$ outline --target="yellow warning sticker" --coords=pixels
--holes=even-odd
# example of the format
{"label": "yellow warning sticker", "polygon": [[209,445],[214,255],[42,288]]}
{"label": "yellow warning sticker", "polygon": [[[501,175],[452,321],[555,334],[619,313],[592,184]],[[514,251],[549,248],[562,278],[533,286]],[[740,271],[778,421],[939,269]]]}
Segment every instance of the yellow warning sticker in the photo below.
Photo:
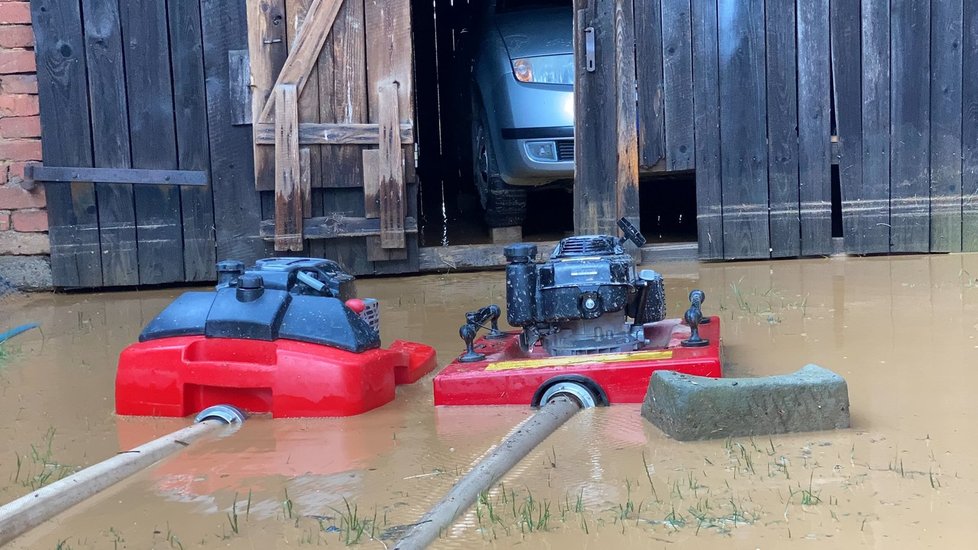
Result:
{"label": "yellow warning sticker", "polygon": [[519,369],[527,369],[570,366],[595,363],[612,363],[651,360],[670,359],[674,353],[670,350],[657,350],[655,351],[648,351],[624,353],[566,356],[543,359],[516,360],[491,363],[486,367],[485,371],[497,371]]}

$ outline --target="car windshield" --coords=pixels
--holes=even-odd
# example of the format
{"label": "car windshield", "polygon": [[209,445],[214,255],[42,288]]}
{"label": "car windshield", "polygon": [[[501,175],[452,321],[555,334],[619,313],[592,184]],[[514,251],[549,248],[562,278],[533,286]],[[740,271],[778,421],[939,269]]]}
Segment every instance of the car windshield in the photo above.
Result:
{"label": "car windshield", "polygon": [[573,5],[573,0],[498,0],[496,6],[496,11],[501,13],[525,10],[539,8],[564,7],[569,7]]}

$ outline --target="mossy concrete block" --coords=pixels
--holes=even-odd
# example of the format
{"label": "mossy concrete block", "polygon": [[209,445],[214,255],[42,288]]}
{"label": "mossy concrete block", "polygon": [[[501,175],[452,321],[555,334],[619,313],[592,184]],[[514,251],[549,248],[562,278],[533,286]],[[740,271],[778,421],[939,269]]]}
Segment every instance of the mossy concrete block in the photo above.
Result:
{"label": "mossy concrete block", "polygon": [[688,375],[670,371],[657,371],[653,373],[642,408],[642,415],[673,438],[683,441],[730,437],[841,429],[850,427],[849,399],[846,381],[836,373],[810,363],[793,374],[753,378],[711,378]]}

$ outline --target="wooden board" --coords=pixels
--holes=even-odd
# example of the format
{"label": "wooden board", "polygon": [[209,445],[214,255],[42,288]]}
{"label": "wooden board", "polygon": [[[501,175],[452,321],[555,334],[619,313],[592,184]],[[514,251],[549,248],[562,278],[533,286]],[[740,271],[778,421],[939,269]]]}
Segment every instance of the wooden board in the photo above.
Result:
{"label": "wooden board", "polygon": [[[930,54],[931,72],[930,87],[930,252],[961,252],[962,232],[961,160],[962,142],[962,0],[940,0],[931,3],[931,49]],[[978,75],[972,74],[968,77],[974,79]]]}
{"label": "wooden board", "polygon": [[[252,123],[267,121],[262,116],[262,112],[272,92],[276,79],[286,60],[288,53],[287,32],[285,22],[285,0],[246,0],[246,6],[249,62],[251,73],[252,99]],[[274,151],[272,147],[254,146],[254,178],[257,190],[272,190],[274,186]]]}
{"label": "wooden board", "polygon": [[[657,164],[665,158],[665,122],[663,98],[663,77],[661,7],[661,0],[634,0],[636,55],[636,70],[638,89],[640,166],[651,167]],[[715,1],[713,11],[715,15]],[[715,29],[715,16],[713,23]]]}
{"label": "wooden board", "polygon": [[[172,67],[178,159],[178,167],[183,170],[206,170],[209,164],[209,150],[207,142],[207,117],[201,35],[200,7],[198,2],[184,0],[168,2],[170,38],[174,46],[170,55]],[[213,236],[214,216],[211,189],[205,186],[187,187],[179,189],[182,217],[184,281],[210,281],[216,279],[215,241]]]}
{"label": "wooden board", "polygon": [[[171,87],[170,45],[165,4],[151,0],[134,0],[120,3],[125,52],[132,162],[134,168],[174,169],[178,166],[175,122],[173,114],[173,91]],[[178,186],[136,185],[134,191],[140,284],[155,284],[182,281],[184,276],[180,192]]]}
{"label": "wooden board", "polygon": [[[82,0],[85,36],[86,69],[90,94],[94,167],[121,168],[130,166],[129,129],[121,32],[118,3]],[[98,230],[101,247],[101,284],[105,286],[126,286],[138,284],[137,242],[133,190],[126,180],[117,180],[114,184],[98,179],[95,187],[98,211]],[[45,139],[57,139],[46,132]],[[97,181],[89,177],[83,181]]]}
{"label": "wooden board", "polygon": [[[363,2],[344,1],[325,43],[318,61],[320,119],[322,123],[359,124],[367,122],[367,96],[364,7]],[[362,185],[363,176],[360,152],[362,147],[350,146],[331,146],[321,148],[321,182],[314,182],[313,186],[336,188],[358,187]],[[300,126],[300,141],[303,133]]]}
{"label": "wooden board", "polygon": [[722,145],[721,154],[724,257],[728,259],[761,258],[769,256],[767,170],[767,147],[764,139],[767,113],[764,62],[765,57],[764,36],[764,0],[718,0],[719,51],[720,133]]}
{"label": "wooden board", "polygon": [[[329,214],[325,216],[305,219],[303,226],[303,234],[305,238],[313,240],[320,239],[330,239],[353,238],[372,236],[380,236],[382,231],[380,219],[349,216],[338,214]],[[261,222],[261,236],[267,240],[276,240],[276,224],[274,220],[267,219]],[[417,233],[418,229],[417,220],[413,217],[407,217],[405,223],[405,233]]]}
{"label": "wooden board", "polygon": [[795,2],[772,2],[767,5],[766,16],[766,85],[767,101],[768,195],[770,207],[770,240],[771,256],[776,258],[797,256],[801,253],[800,230],[798,161],[798,116],[796,28]]}
{"label": "wooden board", "polygon": [[[43,157],[52,163],[83,167],[92,165],[91,136],[84,57],[84,45],[80,8],[77,2],[64,4],[47,0],[37,0],[30,3],[35,36],[42,133],[47,137],[42,141]],[[57,287],[99,286],[102,282],[101,257],[98,229],[95,187],[90,183],[48,185],[45,189],[48,211],[53,285]]]}
{"label": "wooden board", "polygon": [[970,76],[963,79],[962,102],[962,246],[964,251],[978,251],[978,79],[971,76],[978,74],[978,2],[965,2],[963,9],[963,21],[962,74]]}
{"label": "wooden board", "polygon": [[832,221],[830,141],[830,74],[829,7],[828,0],[799,0],[797,18],[798,78],[798,159],[801,238],[801,255],[827,255],[831,253]]}
{"label": "wooden board", "polygon": [[[859,213],[859,201],[863,194],[862,190],[866,183],[863,178],[862,167],[863,146],[862,139],[862,99],[861,88],[862,70],[860,57],[853,54],[861,49],[861,31],[860,8],[859,3],[845,0],[831,0],[830,10],[831,18],[830,24],[832,76],[836,135],[838,136],[838,151],[833,160],[838,160],[844,241],[846,252],[856,252],[852,245],[860,241],[850,239],[851,234],[861,232],[862,219]],[[874,25],[880,25],[884,21],[874,21]]]}
{"label": "wooden board", "polygon": [[258,193],[254,191],[254,166],[252,162],[253,139],[251,129],[244,126],[233,126],[231,119],[228,52],[245,48],[248,43],[245,2],[229,4],[208,0],[200,3],[203,40],[209,145],[210,151],[210,179],[214,200],[216,247],[216,258],[221,259],[236,259],[248,263],[270,254],[270,249],[258,236],[261,210]]}
{"label": "wooden board", "polygon": [[614,0],[616,90],[617,160],[616,191],[617,218],[625,217],[636,227],[641,227],[640,213],[638,144],[637,109],[635,98],[636,80],[633,0]]}
{"label": "wooden board", "polygon": [[[123,168],[91,168],[46,166],[42,164],[30,164],[25,167],[25,178],[47,182],[94,182],[188,186],[195,187],[202,187],[208,184],[207,172],[200,170],[166,170]],[[128,152],[129,144],[128,139],[124,145],[120,143],[111,143],[123,152]],[[102,112],[96,112],[100,119],[106,118]],[[100,125],[108,124],[104,120],[99,120]],[[116,157],[122,159],[121,153],[116,153]],[[121,165],[129,161],[120,160]],[[96,145],[97,152],[100,146]]]}
{"label": "wooden board", "polygon": [[405,248],[404,230],[405,202],[404,161],[400,138],[399,126],[398,93],[399,85],[395,81],[380,84],[379,93],[379,107],[380,139],[378,156],[379,200],[381,227],[381,247],[387,249]]}
{"label": "wooden board", "polygon": [[928,252],[930,239],[929,216],[929,186],[930,84],[930,12],[929,5],[917,2],[896,1],[891,3],[890,43],[891,57],[891,73],[890,77],[891,103],[890,137],[891,141],[890,240],[892,252]]}
{"label": "wooden board", "polygon": [[718,51],[717,6],[715,0],[691,0],[694,112],[696,187],[698,248],[700,259],[719,259],[724,256],[723,241],[720,156],[721,148],[719,122]]}
{"label": "wooden board", "polygon": [[846,252],[859,254],[888,252],[890,239],[889,199],[890,187],[890,30],[890,0],[863,0],[861,17],[862,25],[862,60],[861,75],[862,109],[861,127],[862,133],[862,173],[860,185],[843,192],[843,214]]}
{"label": "wooden board", "polygon": [[[661,49],[664,83],[665,147],[666,169],[672,171],[689,170],[694,167],[695,152],[693,106],[690,4],[689,0],[670,0],[662,3],[662,44]],[[655,55],[651,51],[646,55]]]}
{"label": "wooden board", "polygon": [[[300,122],[316,123],[320,121],[319,95],[318,54],[311,66],[307,82],[300,94],[298,104],[299,118]],[[308,11],[314,0],[286,0],[287,28],[287,34],[290,51],[295,45],[298,31],[305,21]],[[315,181],[317,187],[321,185],[321,173],[322,167],[321,148],[317,146],[306,147],[309,157],[309,165],[307,174],[310,184]],[[337,0],[345,3],[351,0]]]}
{"label": "wooden board", "polygon": [[303,204],[300,183],[301,175],[298,133],[298,86],[294,84],[278,84],[273,92],[275,108],[276,139],[275,150],[275,235],[274,246],[276,251],[301,251],[303,247],[302,221],[303,217]]}
{"label": "wooden board", "polygon": [[[349,123],[299,123],[299,141],[301,145],[378,145],[380,137],[380,128],[379,124]],[[273,145],[275,138],[275,125],[270,123],[261,123],[256,125],[256,143]],[[413,124],[403,122],[400,126],[400,138],[403,144],[413,143],[414,139]],[[359,185],[344,185],[344,187],[360,186]],[[351,150],[359,151],[359,147]]]}
{"label": "wooden board", "polygon": [[229,74],[229,106],[231,110],[230,118],[232,125],[252,125],[252,108],[253,104],[251,82],[251,72],[249,54],[248,50],[232,50],[228,52]]}

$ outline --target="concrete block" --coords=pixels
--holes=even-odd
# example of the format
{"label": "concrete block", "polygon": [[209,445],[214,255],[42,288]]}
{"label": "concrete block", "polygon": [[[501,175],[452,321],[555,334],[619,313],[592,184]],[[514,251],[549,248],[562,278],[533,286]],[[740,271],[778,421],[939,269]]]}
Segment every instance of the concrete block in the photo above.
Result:
{"label": "concrete block", "polygon": [[0,298],[7,291],[14,289],[31,291],[48,290],[53,288],[51,268],[48,258],[44,256],[0,256]]}
{"label": "concrete block", "polygon": [[793,374],[752,378],[710,378],[687,375],[671,371],[657,371],[653,373],[642,409],[642,415],[674,439],[685,441],[718,438],[838,429],[850,427],[849,399],[846,381],[836,373],[810,363]]}

